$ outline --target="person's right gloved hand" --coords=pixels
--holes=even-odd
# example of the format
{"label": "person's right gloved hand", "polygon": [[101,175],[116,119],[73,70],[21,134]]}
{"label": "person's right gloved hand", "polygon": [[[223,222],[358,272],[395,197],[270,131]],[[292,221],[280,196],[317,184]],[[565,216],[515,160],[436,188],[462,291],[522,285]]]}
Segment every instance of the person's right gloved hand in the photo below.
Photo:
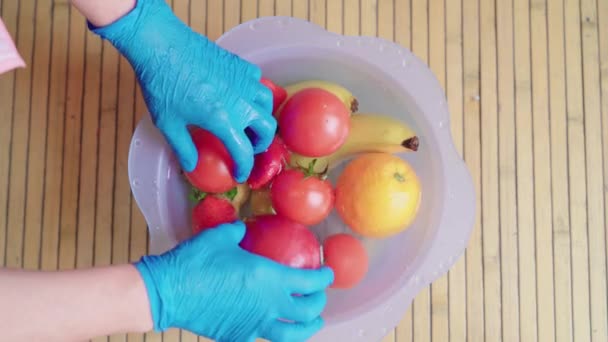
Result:
{"label": "person's right gloved hand", "polygon": [[187,129],[190,124],[208,130],[222,141],[231,155],[235,165],[234,176],[238,183],[244,183],[253,167],[254,155],[267,149],[275,135],[277,124],[272,114],[273,99],[271,91],[261,83],[261,71],[259,67],[246,61],[222,48],[204,36],[194,31],[178,19],[164,0],[137,0],[136,6],[128,13],[113,23],[102,27],[89,26],[93,32],[110,41],[132,65],[142,90],[146,104],[155,123],[175,152],[183,169],[188,173],[195,168],[198,158],[197,152]]}
{"label": "person's right gloved hand", "polygon": [[334,276],[331,269],[324,267],[317,270],[296,269],[282,265],[264,257],[247,252],[238,246],[245,234],[245,225],[240,222],[226,224],[204,231],[160,256],[145,256],[135,265],[141,274],[147,289],[155,331],[161,332],[171,327],[184,329],[220,342],[253,342],[257,337],[273,341],[305,341],[318,332],[323,326],[321,314],[326,304],[325,290],[333,282]]}

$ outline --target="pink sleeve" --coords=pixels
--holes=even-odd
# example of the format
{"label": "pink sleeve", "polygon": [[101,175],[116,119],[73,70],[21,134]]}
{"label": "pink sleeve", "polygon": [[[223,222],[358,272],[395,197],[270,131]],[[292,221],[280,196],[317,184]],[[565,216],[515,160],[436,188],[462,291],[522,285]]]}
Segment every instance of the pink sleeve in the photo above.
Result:
{"label": "pink sleeve", "polygon": [[25,63],[19,54],[2,20],[0,18],[0,74],[19,67],[25,67]]}

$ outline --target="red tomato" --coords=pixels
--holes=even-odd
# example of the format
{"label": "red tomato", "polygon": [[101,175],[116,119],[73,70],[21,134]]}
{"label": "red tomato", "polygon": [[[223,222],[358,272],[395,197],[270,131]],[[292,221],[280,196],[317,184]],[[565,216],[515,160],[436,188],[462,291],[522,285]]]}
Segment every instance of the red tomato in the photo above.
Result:
{"label": "red tomato", "polygon": [[262,215],[246,221],[247,230],[245,236],[240,244],[242,248],[250,252],[263,256],[290,267],[314,269],[321,267],[321,260],[320,243],[312,232],[305,226],[278,215]]}
{"label": "red tomato", "polygon": [[319,223],[325,219],[329,214],[334,205],[335,196],[334,191],[329,181],[320,179],[315,176],[306,176],[303,171],[296,169],[288,169],[279,174],[274,180],[271,186],[271,197],[272,205],[276,213],[295,221],[307,225],[314,225]]}
{"label": "red tomato", "polygon": [[286,99],[288,95],[285,89],[278,85],[273,82],[272,80],[262,77],[260,81],[263,84],[271,90],[273,95],[273,114],[277,110]]}
{"label": "red tomato", "polygon": [[304,156],[317,157],[328,155],[334,152],[345,142],[350,130],[350,111],[337,96],[325,90],[317,88],[306,88],[294,94],[286,101],[280,114],[278,122],[280,134],[288,148],[292,151]]}
{"label": "red tomato", "polygon": [[233,161],[228,151],[223,144],[220,139],[208,131],[198,128],[194,128],[191,133],[192,138],[198,153],[198,161],[194,170],[184,174],[191,184],[198,189],[204,192],[215,193],[221,193],[229,191],[237,185],[232,173],[235,166]]}
{"label": "red tomato", "polygon": [[330,267],[334,272],[334,282],[330,287],[345,289],[351,288],[358,284],[364,277],[367,272],[369,264],[367,253],[361,242],[354,237],[350,235],[342,233],[333,235],[327,238],[323,243],[324,265]]}

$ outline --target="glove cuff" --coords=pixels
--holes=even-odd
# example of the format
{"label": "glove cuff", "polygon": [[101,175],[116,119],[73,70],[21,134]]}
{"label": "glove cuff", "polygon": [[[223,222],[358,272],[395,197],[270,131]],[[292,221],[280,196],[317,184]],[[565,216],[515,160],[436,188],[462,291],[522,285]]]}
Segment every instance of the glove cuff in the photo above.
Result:
{"label": "glove cuff", "polygon": [[121,54],[125,56],[131,62],[137,64],[146,62],[145,60],[141,60],[150,50],[161,51],[168,48],[166,39],[160,39],[168,34],[181,31],[186,27],[174,14],[172,10],[164,0],[137,0],[134,8],[112,23],[106,26],[98,27],[87,21],[87,24],[90,31],[113,44]]}
{"label": "glove cuff", "polygon": [[156,280],[153,274],[150,263],[152,257],[148,256],[144,256],[136,263],[134,265],[140,274],[144,282],[146,289],[149,301],[154,331],[157,332],[162,332],[168,328],[165,317],[164,319],[162,298],[156,285]]}

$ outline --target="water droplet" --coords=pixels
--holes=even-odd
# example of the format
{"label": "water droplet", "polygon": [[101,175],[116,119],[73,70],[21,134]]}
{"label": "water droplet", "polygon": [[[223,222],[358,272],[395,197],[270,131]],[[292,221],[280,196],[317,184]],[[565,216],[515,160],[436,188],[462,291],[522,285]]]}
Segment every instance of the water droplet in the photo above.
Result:
{"label": "water droplet", "polygon": [[378,48],[380,52],[384,52],[385,48],[385,46],[386,45],[382,44],[378,46],[380,47]]}
{"label": "water droplet", "polygon": [[135,187],[139,187],[140,183],[140,182],[138,179],[134,179],[132,183],[133,186]]}
{"label": "water droplet", "polygon": [[450,200],[456,199],[455,198],[455,194],[453,192],[449,192],[448,197]]}
{"label": "water droplet", "polygon": [[171,168],[168,168],[167,171],[167,176],[166,174],[167,179],[170,179],[172,174]]}
{"label": "water droplet", "polygon": [[435,279],[438,275],[438,271],[433,271],[432,274],[432,275]]}
{"label": "water droplet", "polygon": [[336,46],[340,47],[344,45],[344,41],[343,40],[339,40],[336,42]]}
{"label": "water droplet", "polygon": [[137,147],[141,146],[142,143],[140,139],[136,139],[135,142],[135,146],[137,146]]}
{"label": "water droplet", "polygon": [[153,185],[156,186],[158,185],[158,181],[156,180],[157,179],[153,180]]}
{"label": "water droplet", "polygon": [[358,336],[362,337],[366,335],[366,332],[362,329],[361,328],[358,332]]}
{"label": "water droplet", "polygon": [[283,18],[279,20],[278,23],[281,27],[284,27],[288,25],[289,24],[289,20],[287,18]]}
{"label": "water droplet", "polygon": [[357,45],[362,45],[363,44],[363,40],[361,39],[357,39],[356,41]]}
{"label": "water droplet", "polygon": [[441,262],[440,262],[438,266],[440,270],[444,269],[445,265],[443,261]]}
{"label": "water droplet", "polygon": [[451,264],[453,263],[455,258],[453,257],[455,256],[449,256],[447,260],[447,263]]}
{"label": "water droplet", "polygon": [[420,282],[420,278],[417,274],[415,277],[414,275],[413,282],[415,284],[419,284]]}
{"label": "water droplet", "polygon": [[407,67],[409,63],[408,62],[406,59],[403,59],[401,63],[402,68],[403,67]]}
{"label": "water droplet", "polygon": [[388,330],[386,327],[382,327],[384,328],[381,328],[381,332],[383,335],[387,334]]}
{"label": "water droplet", "polygon": [[402,49],[398,49],[397,52],[398,55],[402,55],[403,54],[403,50]]}
{"label": "water droplet", "polygon": [[156,226],[155,225],[154,230],[159,231],[160,231],[160,226]]}
{"label": "water droplet", "polygon": [[439,121],[438,124],[439,128],[444,128],[446,124],[446,122],[442,120],[443,121]]}
{"label": "water droplet", "polygon": [[251,23],[250,25],[249,23],[249,28],[252,30],[256,30],[258,25],[255,23]]}

